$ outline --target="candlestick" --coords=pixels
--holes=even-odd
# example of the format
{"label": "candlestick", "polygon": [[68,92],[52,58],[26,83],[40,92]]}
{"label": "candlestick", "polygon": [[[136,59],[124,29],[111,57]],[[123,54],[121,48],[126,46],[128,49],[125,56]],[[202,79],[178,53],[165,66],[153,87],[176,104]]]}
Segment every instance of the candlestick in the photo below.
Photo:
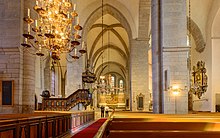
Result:
{"label": "candlestick", "polygon": [[28,32],[30,35],[30,24],[28,24]]}
{"label": "candlestick", "polygon": [[25,44],[27,44],[27,38],[25,38]]}
{"label": "candlestick", "polygon": [[38,6],[38,0],[36,0],[36,6]]}

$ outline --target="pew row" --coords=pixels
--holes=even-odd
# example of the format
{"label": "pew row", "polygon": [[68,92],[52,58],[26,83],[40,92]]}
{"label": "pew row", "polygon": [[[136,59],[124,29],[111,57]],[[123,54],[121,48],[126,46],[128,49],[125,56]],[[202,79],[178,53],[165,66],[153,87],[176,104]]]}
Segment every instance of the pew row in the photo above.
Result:
{"label": "pew row", "polygon": [[197,137],[204,138],[202,137],[216,138],[220,137],[220,119],[218,118],[211,119],[207,117],[206,118],[200,117],[202,118],[113,118],[109,121],[107,125],[104,133],[103,138],[126,138],[137,137],[158,138],[156,137],[164,138],[168,138],[185,137],[189,138],[193,137]]}

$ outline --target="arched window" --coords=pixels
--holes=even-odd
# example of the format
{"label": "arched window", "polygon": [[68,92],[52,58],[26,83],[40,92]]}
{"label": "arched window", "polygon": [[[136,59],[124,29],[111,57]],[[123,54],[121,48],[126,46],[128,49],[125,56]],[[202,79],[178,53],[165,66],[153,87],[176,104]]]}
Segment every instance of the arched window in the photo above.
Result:
{"label": "arched window", "polygon": [[118,89],[119,87],[118,92],[124,92],[124,86],[125,88],[124,80],[123,79],[119,79],[118,84]]}
{"label": "arched window", "polygon": [[115,84],[115,77],[113,76],[111,76],[111,83],[110,81],[111,88],[113,88]]}
{"label": "arched window", "polygon": [[119,80],[119,92],[123,92],[124,86],[124,82],[121,78],[121,80]]}
{"label": "arched window", "polygon": [[115,76],[114,75],[110,75],[110,86],[111,90],[109,91],[114,92],[115,91],[114,87],[115,89]]}

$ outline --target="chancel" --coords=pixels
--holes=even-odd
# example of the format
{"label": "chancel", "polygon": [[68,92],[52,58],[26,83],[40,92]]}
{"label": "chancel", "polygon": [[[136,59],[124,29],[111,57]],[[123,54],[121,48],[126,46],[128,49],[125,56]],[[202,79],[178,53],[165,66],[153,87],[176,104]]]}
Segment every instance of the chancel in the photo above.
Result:
{"label": "chancel", "polygon": [[111,137],[115,138],[120,137],[220,137],[219,115],[220,109],[220,67],[219,63],[220,55],[220,0],[93,0],[21,0],[16,2],[12,0],[0,1],[0,137],[25,137]]}

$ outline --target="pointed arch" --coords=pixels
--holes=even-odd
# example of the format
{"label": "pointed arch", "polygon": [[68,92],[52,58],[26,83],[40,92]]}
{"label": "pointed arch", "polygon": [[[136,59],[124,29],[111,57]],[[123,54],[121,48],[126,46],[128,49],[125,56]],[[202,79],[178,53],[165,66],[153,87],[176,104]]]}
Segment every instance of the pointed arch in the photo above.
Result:
{"label": "pointed arch", "polygon": [[187,20],[187,22],[190,22],[190,27],[188,24],[187,28],[190,33],[192,36],[195,42],[196,46],[196,51],[200,53],[204,51],[206,44],[205,40],[204,39],[203,35],[199,27],[192,19],[188,17]]}
{"label": "pointed arch", "polygon": [[[136,29],[134,28],[136,28],[134,24],[135,24],[131,17],[130,16],[126,18],[129,18],[129,22],[128,21],[120,11],[114,7],[109,4],[104,4],[103,7],[103,15],[109,14],[111,15],[115,18],[120,22],[127,32],[130,39],[132,38],[132,32],[138,32],[134,30]],[[84,29],[82,31],[82,37],[85,38],[86,38],[87,35],[89,31],[92,27],[96,20],[99,20],[97,19],[101,18],[102,14],[102,7],[100,6],[92,12],[87,19],[84,24]],[[130,23],[131,25],[132,23],[132,30],[129,24]],[[120,6],[124,7],[123,5]],[[96,5],[95,2],[94,5]]]}

